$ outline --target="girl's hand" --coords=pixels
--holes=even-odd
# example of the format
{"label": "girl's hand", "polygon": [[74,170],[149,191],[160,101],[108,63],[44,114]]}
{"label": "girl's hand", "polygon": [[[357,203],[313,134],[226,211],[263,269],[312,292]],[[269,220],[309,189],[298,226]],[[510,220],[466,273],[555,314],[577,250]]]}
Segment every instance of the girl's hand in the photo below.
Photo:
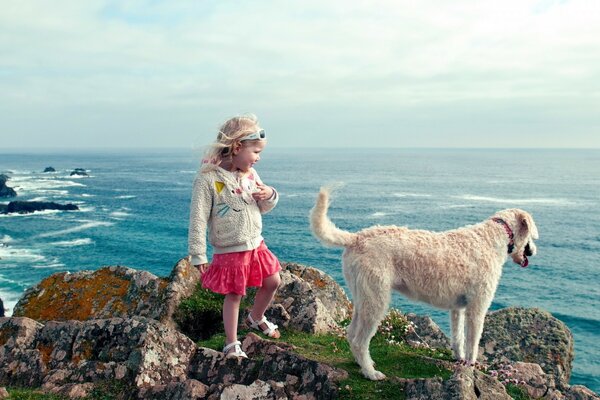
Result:
{"label": "girl's hand", "polygon": [[208,269],[209,265],[208,263],[203,263],[205,264],[195,265],[193,266],[197,268],[198,268],[199,271],[201,275],[205,273]]}
{"label": "girl's hand", "polygon": [[274,192],[273,188],[262,183],[257,182],[257,190],[256,192],[252,194],[253,198],[257,201],[267,200],[273,196]]}

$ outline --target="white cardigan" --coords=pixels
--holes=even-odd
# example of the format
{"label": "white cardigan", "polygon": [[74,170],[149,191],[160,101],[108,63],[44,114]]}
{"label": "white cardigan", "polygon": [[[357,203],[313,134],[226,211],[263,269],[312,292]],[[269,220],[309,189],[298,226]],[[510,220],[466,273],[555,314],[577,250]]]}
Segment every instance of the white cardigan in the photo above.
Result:
{"label": "white cardigan", "polygon": [[257,182],[263,183],[254,169],[245,177],[240,180],[236,174],[219,167],[208,168],[201,168],[194,181],[190,211],[190,220],[188,238],[188,248],[192,264],[197,265],[207,263],[206,248],[206,234],[208,229],[209,240],[215,254],[252,250],[258,247],[262,241],[262,219],[261,214],[267,213],[276,206],[279,197],[274,188],[271,198],[258,202],[253,199],[251,193],[257,190]]}

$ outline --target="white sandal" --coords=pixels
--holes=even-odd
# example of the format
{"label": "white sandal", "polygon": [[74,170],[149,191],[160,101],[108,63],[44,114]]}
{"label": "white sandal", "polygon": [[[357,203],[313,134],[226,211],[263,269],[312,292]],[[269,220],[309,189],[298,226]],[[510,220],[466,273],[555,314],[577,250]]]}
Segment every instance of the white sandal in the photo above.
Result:
{"label": "white sandal", "polygon": [[240,348],[241,342],[239,341],[235,341],[223,347],[223,353],[225,353],[226,357],[232,356],[244,358],[248,358],[247,354],[243,351],[242,352],[241,346]]}
{"label": "white sandal", "polygon": [[[250,325],[250,328],[261,332],[269,337],[274,338],[279,333],[277,330],[278,326],[268,321],[264,315],[259,321],[254,321],[249,313],[247,319]],[[263,330],[260,327],[261,324],[266,324],[267,328]]]}

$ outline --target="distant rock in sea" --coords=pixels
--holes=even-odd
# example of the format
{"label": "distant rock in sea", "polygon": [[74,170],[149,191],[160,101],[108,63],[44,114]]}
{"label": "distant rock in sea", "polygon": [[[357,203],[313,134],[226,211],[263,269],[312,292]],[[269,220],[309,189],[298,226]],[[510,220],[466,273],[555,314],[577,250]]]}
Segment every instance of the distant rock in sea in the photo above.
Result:
{"label": "distant rock in sea", "polygon": [[17,195],[13,188],[8,186],[6,186],[6,182],[11,178],[9,176],[2,174],[0,174],[0,197],[16,197]]}
{"label": "distant rock in sea", "polygon": [[89,176],[85,169],[81,168],[75,168],[70,174],[70,176],[78,175],[79,176]]}
{"label": "distant rock in sea", "polygon": [[53,167],[49,166],[50,167],[46,167],[43,172],[45,173],[52,172],[56,172],[56,171]]}
{"label": "distant rock in sea", "polygon": [[78,206],[70,203],[65,205],[52,202],[21,201],[15,201],[8,203],[8,205],[0,205],[0,214],[5,214],[16,213],[23,214],[32,213],[36,211],[49,210],[57,210],[70,211],[79,210]]}

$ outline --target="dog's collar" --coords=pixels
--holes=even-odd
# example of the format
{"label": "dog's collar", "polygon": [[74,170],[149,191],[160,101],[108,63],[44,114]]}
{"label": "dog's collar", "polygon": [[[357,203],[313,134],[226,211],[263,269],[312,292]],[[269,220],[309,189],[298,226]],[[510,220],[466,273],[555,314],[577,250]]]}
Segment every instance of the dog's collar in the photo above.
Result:
{"label": "dog's collar", "polygon": [[509,238],[508,249],[508,254],[512,253],[514,249],[514,236],[513,232],[509,226],[503,219],[495,217],[496,218],[492,218],[493,221],[503,225],[504,228]]}

